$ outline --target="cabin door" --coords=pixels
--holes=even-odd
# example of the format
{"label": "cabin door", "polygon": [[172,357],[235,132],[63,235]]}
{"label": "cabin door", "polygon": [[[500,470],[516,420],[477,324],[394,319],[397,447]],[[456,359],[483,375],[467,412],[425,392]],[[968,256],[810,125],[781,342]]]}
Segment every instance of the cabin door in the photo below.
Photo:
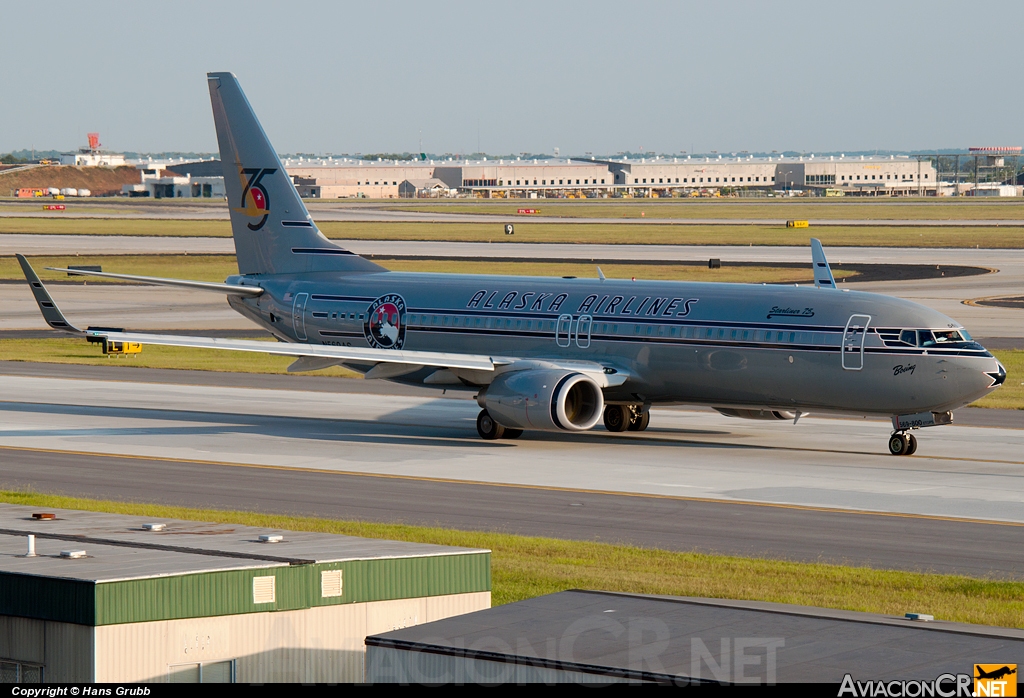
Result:
{"label": "cabin door", "polygon": [[309,297],[307,293],[300,293],[295,295],[293,302],[292,316],[293,324],[293,328],[297,339],[303,342],[307,340],[304,317],[305,313],[305,307]]}
{"label": "cabin door", "polygon": [[573,320],[572,315],[564,314],[558,317],[556,324],[556,344],[560,347],[569,347],[571,343]]}
{"label": "cabin door", "polygon": [[859,371],[863,369],[864,361],[864,349],[867,333],[867,329],[871,320],[871,316],[855,314],[850,316],[845,328],[842,345],[842,366],[844,370]]}
{"label": "cabin door", "polygon": [[591,341],[591,333],[593,322],[592,316],[588,315],[581,315],[576,322],[576,345],[580,348],[589,348]]}

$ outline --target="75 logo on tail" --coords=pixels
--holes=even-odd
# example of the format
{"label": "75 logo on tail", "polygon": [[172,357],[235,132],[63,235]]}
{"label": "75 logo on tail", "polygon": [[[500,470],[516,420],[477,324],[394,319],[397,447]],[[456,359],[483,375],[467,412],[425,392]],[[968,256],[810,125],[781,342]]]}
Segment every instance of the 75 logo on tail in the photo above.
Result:
{"label": "75 logo on tail", "polygon": [[248,223],[247,227],[254,231],[260,230],[265,224],[268,218],[270,210],[270,197],[265,186],[260,182],[263,178],[276,172],[277,168],[247,168],[239,167],[239,175],[242,186],[240,208],[234,210],[244,214],[249,217],[260,219],[255,223]]}

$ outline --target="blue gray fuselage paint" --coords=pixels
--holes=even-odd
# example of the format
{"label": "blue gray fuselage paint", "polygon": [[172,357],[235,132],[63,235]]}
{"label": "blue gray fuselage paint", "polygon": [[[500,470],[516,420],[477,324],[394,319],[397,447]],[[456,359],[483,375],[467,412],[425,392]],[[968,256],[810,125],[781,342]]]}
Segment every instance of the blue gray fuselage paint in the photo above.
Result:
{"label": "blue gray fuselage paint", "polygon": [[[505,356],[588,360],[629,372],[630,380],[620,387],[605,389],[606,401],[691,404],[891,415],[956,409],[988,393],[999,364],[982,346],[970,341],[946,347],[900,345],[892,333],[912,329],[963,329],[958,322],[920,304],[877,294],[774,285],[573,279],[391,272],[321,273],[232,277],[228,283],[259,283],[266,291],[257,299],[230,298],[232,307],[285,340],[358,347],[369,347],[369,314],[386,295],[400,298],[404,314],[383,340],[395,348]],[[865,334],[862,353],[858,331],[845,334],[852,315],[870,316]],[[424,369],[396,380],[417,384],[436,369]],[[854,349],[843,357],[844,336]]]}

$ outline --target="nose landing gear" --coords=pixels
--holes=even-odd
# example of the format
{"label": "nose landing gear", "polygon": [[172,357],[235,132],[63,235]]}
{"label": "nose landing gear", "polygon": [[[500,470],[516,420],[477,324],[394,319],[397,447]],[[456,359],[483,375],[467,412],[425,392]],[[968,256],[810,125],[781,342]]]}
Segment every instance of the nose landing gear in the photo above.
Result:
{"label": "nose landing gear", "polygon": [[896,456],[907,456],[912,455],[916,452],[918,443],[915,436],[904,432],[895,432],[890,436],[888,444],[890,453]]}

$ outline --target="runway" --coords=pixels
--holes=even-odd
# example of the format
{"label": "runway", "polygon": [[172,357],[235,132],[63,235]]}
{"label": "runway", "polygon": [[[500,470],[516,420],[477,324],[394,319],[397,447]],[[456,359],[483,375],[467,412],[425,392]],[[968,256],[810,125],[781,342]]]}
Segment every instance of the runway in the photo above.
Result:
{"label": "runway", "polygon": [[[957,426],[922,432],[919,455],[898,460],[884,453],[888,425],[877,421],[803,418],[798,425],[740,422],[704,410],[656,409],[651,431],[617,436],[597,431],[578,436],[528,434],[518,441],[482,442],[474,432],[475,402],[377,382],[332,380],[333,391],[309,389],[315,377],[211,375],[212,386],[153,381],[204,380],[194,372],[146,372],[147,381],[132,380],[132,369],[3,364],[0,412],[0,486],[107,498],[456,527],[809,561],[824,560],[884,567],[1024,578],[1024,551],[1018,543],[1024,521],[1022,492],[1024,430]],[[245,380],[271,387],[243,388]]]}

